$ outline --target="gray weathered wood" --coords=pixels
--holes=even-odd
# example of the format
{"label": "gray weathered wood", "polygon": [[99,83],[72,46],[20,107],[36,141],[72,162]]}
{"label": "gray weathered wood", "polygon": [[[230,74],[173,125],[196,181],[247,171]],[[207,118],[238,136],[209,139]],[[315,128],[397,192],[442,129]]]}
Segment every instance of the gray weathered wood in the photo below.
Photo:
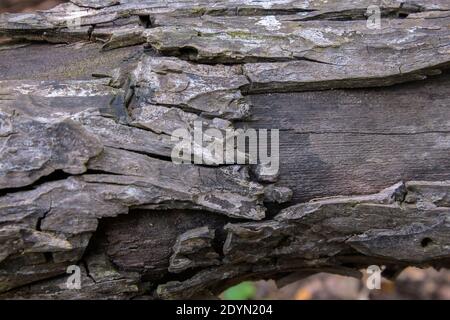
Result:
{"label": "gray weathered wood", "polygon": [[[411,266],[449,267],[450,167],[450,73],[450,7],[447,0],[382,1],[382,29],[368,29],[366,24],[367,7],[375,1],[251,1],[196,1],[74,0],[50,10],[31,14],[6,14],[0,16],[0,34],[12,38],[0,47],[0,298],[80,299],[189,298],[214,294],[243,279],[272,278],[283,284],[320,271],[359,277],[359,269],[372,264],[386,265],[388,271]],[[175,142],[171,133],[180,127],[192,133],[195,123],[221,131],[237,128],[280,129],[280,175],[262,176],[259,167],[240,165],[220,165],[203,144],[194,146],[191,156],[204,155],[214,165],[176,164],[170,161]],[[71,290],[66,286],[68,265],[81,267],[82,290]]]}

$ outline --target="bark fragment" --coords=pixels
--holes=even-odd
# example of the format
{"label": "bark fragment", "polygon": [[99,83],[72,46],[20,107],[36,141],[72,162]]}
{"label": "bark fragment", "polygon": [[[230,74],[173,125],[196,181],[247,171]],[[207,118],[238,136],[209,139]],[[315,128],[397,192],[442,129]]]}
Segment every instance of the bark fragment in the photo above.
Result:
{"label": "bark fragment", "polygon": [[219,255],[214,250],[211,242],[214,238],[214,230],[210,230],[207,226],[191,230],[179,236],[173,250],[174,252],[170,260],[169,272],[178,273],[190,268],[202,267],[206,267],[220,264]]}

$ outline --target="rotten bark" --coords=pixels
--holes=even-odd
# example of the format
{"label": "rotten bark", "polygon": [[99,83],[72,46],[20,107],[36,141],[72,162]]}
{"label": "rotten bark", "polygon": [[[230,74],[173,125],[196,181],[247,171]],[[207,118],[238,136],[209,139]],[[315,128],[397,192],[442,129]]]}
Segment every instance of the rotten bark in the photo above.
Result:
{"label": "rotten bark", "polygon": [[[0,298],[120,299],[143,298],[188,298],[216,294],[230,285],[246,279],[275,279],[282,285],[321,271],[359,277],[359,269],[372,264],[386,265],[386,276],[393,276],[406,266],[448,267],[450,254],[450,112],[450,73],[450,7],[447,0],[382,1],[382,30],[366,28],[366,8],[375,1],[191,1],[74,0],[51,10],[32,14],[6,14],[0,16],[0,34],[12,38],[0,48]],[[265,176],[259,168],[231,165],[172,164],[173,130],[181,128],[191,131],[196,121],[201,121],[204,127],[221,131],[232,128],[280,128],[280,176]],[[82,290],[68,290],[66,267],[76,264],[82,269]],[[202,155],[213,163],[217,159],[202,146],[195,146],[193,155]]]}

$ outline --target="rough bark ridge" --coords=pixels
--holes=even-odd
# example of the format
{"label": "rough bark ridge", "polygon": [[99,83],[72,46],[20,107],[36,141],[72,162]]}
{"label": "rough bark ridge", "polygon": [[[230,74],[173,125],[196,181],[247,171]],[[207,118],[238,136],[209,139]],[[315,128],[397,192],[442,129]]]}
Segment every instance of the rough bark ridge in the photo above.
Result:
{"label": "rough bark ridge", "polygon": [[[51,10],[32,14],[5,14],[0,16],[0,34],[12,38],[0,47],[0,298],[187,298],[215,294],[234,283],[247,279],[274,278],[282,285],[317,272],[332,272],[359,277],[358,269],[371,264],[386,265],[385,276],[394,276],[408,265],[448,267],[450,255],[450,152],[450,74],[444,71],[450,64],[450,5],[447,0],[365,1],[293,1],[216,1],[74,0]],[[177,127],[192,131],[195,121],[201,121],[205,129],[244,127],[280,129],[281,175],[268,177],[260,167],[214,165],[217,156],[202,145],[193,146],[193,156],[202,155],[210,165],[174,164],[169,160],[175,143],[171,135]],[[82,290],[68,290],[66,268],[75,263],[82,269]],[[368,29],[366,11],[369,4],[381,5],[382,29]]]}

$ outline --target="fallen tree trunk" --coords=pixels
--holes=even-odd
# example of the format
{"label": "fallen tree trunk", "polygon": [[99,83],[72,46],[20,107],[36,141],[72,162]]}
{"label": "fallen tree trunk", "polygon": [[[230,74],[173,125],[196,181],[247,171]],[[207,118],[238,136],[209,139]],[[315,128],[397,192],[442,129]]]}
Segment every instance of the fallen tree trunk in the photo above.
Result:
{"label": "fallen tree trunk", "polygon": [[[406,266],[448,267],[450,254],[450,122],[449,103],[450,11],[447,1],[384,1],[380,8],[382,29],[368,29],[365,14],[372,1],[194,1],[74,0],[48,11],[23,15],[5,14],[0,17],[0,34],[12,39],[0,46],[0,298],[189,298],[219,293],[225,288],[246,279],[275,279],[282,285],[321,271],[359,277],[359,270],[373,264],[386,266],[384,275],[393,277]],[[265,175],[260,166],[181,164],[171,162],[174,129],[183,128],[190,133],[199,120],[205,128],[221,130],[237,128],[280,129],[280,175]],[[81,268],[81,289],[68,289],[66,269],[73,264]],[[193,155],[216,161],[215,155],[200,145],[192,149]]]}

